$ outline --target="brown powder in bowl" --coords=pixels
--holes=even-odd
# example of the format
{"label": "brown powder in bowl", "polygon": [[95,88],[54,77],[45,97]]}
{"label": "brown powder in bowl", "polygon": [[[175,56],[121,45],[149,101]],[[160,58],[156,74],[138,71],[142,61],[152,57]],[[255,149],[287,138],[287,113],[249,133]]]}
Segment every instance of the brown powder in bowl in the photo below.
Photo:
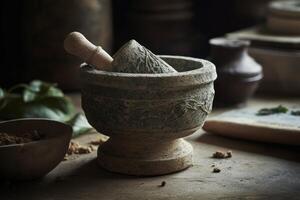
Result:
{"label": "brown powder in bowl", "polygon": [[25,133],[20,136],[18,136],[13,134],[3,133],[5,132],[0,132],[0,146],[6,145],[17,144],[27,143],[29,142],[41,140],[44,136],[39,133],[35,130],[31,133]]}

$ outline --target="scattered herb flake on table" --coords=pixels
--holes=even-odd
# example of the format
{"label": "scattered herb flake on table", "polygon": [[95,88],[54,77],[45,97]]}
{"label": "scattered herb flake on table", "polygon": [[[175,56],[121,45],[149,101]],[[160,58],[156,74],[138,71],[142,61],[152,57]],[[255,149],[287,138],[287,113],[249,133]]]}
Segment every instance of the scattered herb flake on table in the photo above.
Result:
{"label": "scattered herb flake on table", "polygon": [[275,114],[286,113],[288,112],[288,108],[285,107],[281,105],[279,105],[279,106],[271,108],[264,108],[259,110],[256,114],[256,115],[261,116],[263,116]]}
{"label": "scattered herb flake on table", "polygon": [[300,110],[295,110],[297,111],[293,111],[292,110],[291,115],[297,116],[300,116]]}

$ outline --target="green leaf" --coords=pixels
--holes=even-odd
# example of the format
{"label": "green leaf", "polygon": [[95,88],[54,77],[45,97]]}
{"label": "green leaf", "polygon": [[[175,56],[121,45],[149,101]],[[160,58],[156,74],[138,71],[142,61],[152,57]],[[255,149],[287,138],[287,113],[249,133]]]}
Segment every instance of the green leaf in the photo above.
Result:
{"label": "green leaf", "polygon": [[63,122],[69,120],[75,113],[75,107],[68,98],[64,97],[51,97],[45,98],[35,101],[24,103],[22,97],[18,96],[11,96],[6,99],[6,104],[4,108],[0,112],[0,118],[3,119],[27,118],[47,118]]}
{"label": "green leaf", "polygon": [[89,132],[92,128],[90,124],[88,122],[86,118],[83,114],[79,113],[78,113],[70,120],[66,122],[68,124],[72,126],[73,128],[73,137],[76,137],[85,133]]}
{"label": "green leaf", "polygon": [[33,81],[32,81],[29,86],[24,89],[23,94],[23,98],[24,102],[29,102],[41,99],[47,97],[62,97],[64,96],[63,92],[59,89],[55,87],[55,84],[52,84],[44,82],[37,80]]}
{"label": "green leaf", "polygon": [[29,86],[25,84],[19,84],[17,85],[16,85],[12,87],[8,90],[8,93],[12,93],[18,91],[18,90],[23,89]]}
{"label": "green leaf", "polygon": [[297,111],[293,111],[292,110],[291,115],[297,116],[300,116],[300,110],[295,110]]}
{"label": "green leaf", "polygon": [[0,111],[5,105],[5,92],[1,87],[0,90]]}
{"label": "green leaf", "polygon": [[0,87],[0,100],[3,99],[5,94],[3,89]]}
{"label": "green leaf", "polygon": [[286,113],[288,112],[288,108],[285,107],[281,105],[279,105],[279,106],[271,108],[264,108],[259,110],[256,114],[256,115],[261,116],[270,115],[275,114]]}
{"label": "green leaf", "polygon": [[88,123],[84,115],[76,112],[74,105],[69,98],[65,97],[62,91],[53,84],[44,82],[37,80],[33,80],[29,85],[25,84],[20,84],[15,86],[11,88],[6,92],[0,87],[0,119],[5,120],[20,118],[46,118],[70,124],[73,128],[74,132],[74,136],[78,136],[91,130],[92,128]]}

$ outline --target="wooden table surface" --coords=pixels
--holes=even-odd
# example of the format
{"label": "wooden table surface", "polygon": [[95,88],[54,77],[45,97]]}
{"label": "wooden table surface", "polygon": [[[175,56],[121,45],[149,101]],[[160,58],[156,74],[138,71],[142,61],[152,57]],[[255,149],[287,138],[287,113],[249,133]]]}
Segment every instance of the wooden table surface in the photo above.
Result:
{"label": "wooden table surface", "polygon": [[[61,163],[43,179],[29,182],[0,183],[0,200],[64,200],[68,199],[77,200],[94,200],[104,199],[121,200],[168,199],[179,200],[188,199],[194,200],[205,199],[273,199],[300,199],[300,147],[295,147],[251,142],[226,138],[207,133],[201,130],[186,139],[194,146],[194,166],[188,169],[178,173],[163,176],[153,177],[137,177],[121,175],[108,172],[98,167],[95,160],[96,156],[96,152],[89,154],[76,157]],[[300,99],[257,98],[250,101],[248,106],[259,105],[264,106],[295,104],[300,104]],[[233,157],[229,159],[217,160],[211,158],[212,153],[219,150],[233,150]],[[89,134],[76,139],[81,143],[86,143],[100,136],[99,134]],[[221,173],[212,173],[213,165],[220,168]],[[213,114],[217,114],[228,109],[215,109]],[[162,181],[166,182],[165,187],[159,187]],[[78,103],[78,98],[74,99]]]}

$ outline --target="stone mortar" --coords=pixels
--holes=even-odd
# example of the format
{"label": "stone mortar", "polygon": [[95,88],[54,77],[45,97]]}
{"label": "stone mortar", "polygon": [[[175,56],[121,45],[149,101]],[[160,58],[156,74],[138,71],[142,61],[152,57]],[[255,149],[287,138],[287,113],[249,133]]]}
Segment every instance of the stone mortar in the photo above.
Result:
{"label": "stone mortar", "polygon": [[212,105],[214,94],[213,81],[217,78],[215,67],[213,64],[205,60],[186,57],[174,56],[161,56],[161,58],[176,69],[179,73],[159,74],[136,74],[109,72],[96,70],[84,63],[81,68],[82,92],[82,107],[90,124],[98,131],[106,135],[110,136],[110,139],[98,149],[98,163],[104,168],[110,171],[132,175],[149,176],[167,174],[185,169],[192,165],[192,155],[193,149],[191,145],[182,138],[191,134],[202,127],[205,119],[212,109]]}

